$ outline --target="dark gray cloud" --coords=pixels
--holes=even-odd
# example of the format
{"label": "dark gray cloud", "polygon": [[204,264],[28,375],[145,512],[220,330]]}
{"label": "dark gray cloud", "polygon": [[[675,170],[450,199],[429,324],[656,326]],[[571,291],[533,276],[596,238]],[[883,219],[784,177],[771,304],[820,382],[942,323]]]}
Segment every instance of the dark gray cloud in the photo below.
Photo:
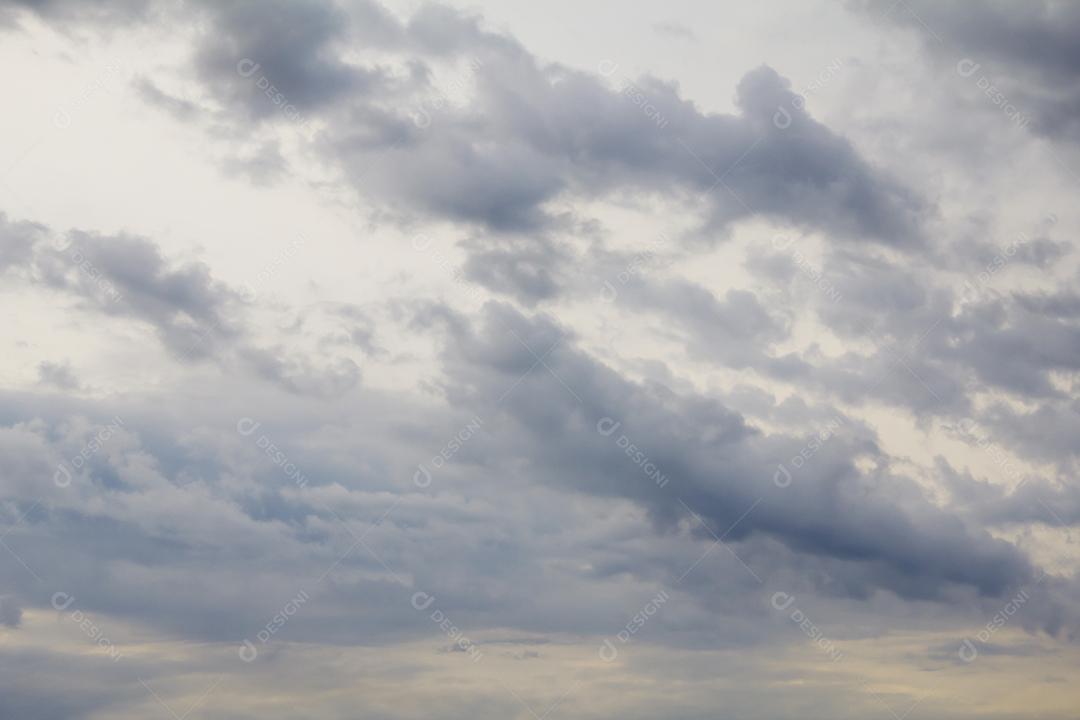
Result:
{"label": "dark gray cloud", "polygon": [[127,235],[107,236],[73,230],[61,242],[64,248],[38,256],[38,267],[45,283],[76,292],[89,304],[105,314],[133,317],[153,325],[165,346],[180,356],[202,357],[211,352],[215,345],[236,336],[228,317],[230,305],[239,301],[236,293],[213,279],[207,266],[197,263],[176,267],[162,256],[157,246],[147,239]]}
{"label": "dark gray cloud", "polygon": [[479,284],[495,293],[512,296],[524,303],[533,303],[557,297],[564,289],[568,267],[572,260],[570,253],[559,245],[541,236],[528,235],[521,237],[500,237],[486,242],[475,240],[464,243],[469,254],[463,268],[464,275],[468,280]]}
{"label": "dark gray cloud", "polygon": [[[50,407],[36,397],[5,397],[6,422],[45,418],[46,424],[11,428],[4,466],[27,468],[19,476],[48,478],[58,462],[77,453],[112,416],[124,417],[125,431],[107,444],[67,490],[55,488],[47,505],[31,513],[11,542],[38,573],[78,594],[89,610],[134,616],[176,634],[220,640],[275,610],[274,602],[319,575],[291,564],[328,566],[353,543],[346,527],[367,528],[394,504],[393,518],[368,538],[385,563],[409,570],[477,628],[514,625],[532,630],[587,632],[611,612],[605,583],[624,574],[671,582],[711,540],[687,507],[719,534],[733,527],[726,540],[764,579],[793,567],[819,567],[834,580],[821,591],[865,599],[881,588],[905,597],[944,600],[955,586],[993,597],[1029,579],[1032,569],[1016,549],[930,504],[912,482],[888,472],[865,474],[854,467],[855,457],[881,457],[873,438],[856,424],[824,443],[786,489],[772,484],[776,468],[807,447],[808,437],[764,433],[712,398],[677,394],[661,386],[636,385],[587,357],[566,331],[540,316],[531,320],[503,306],[490,305],[480,325],[433,307],[420,321],[447,327],[444,391],[454,411],[406,406],[398,399],[368,398],[357,408],[368,420],[338,418],[341,428],[316,441],[308,423],[324,415],[312,401],[269,400],[258,385],[240,393],[239,376],[230,380],[232,399],[218,409],[186,403],[163,416],[152,401],[140,408],[86,404],[101,413],[79,431],[62,429],[61,420],[79,412],[71,406]],[[574,608],[540,608],[523,600],[533,582],[506,597],[502,591],[552,551],[521,536],[496,553],[476,538],[449,535],[430,523],[431,512],[466,522],[494,522],[498,528],[518,526],[524,517],[506,507],[468,509],[456,495],[504,485],[509,477],[531,505],[564,505],[566,491],[605,501],[628,499],[650,512],[660,545],[655,558],[641,558],[637,547],[573,545],[559,552],[596,552],[589,575],[564,580],[592,587],[593,600]],[[394,579],[372,558],[361,553],[342,562],[343,579],[320,588],[321,610],[290,625],[289,637],[339,642],[422,631]],[[436,478],[437,490],[428,500],[410,484],[417,462],[424,462],[472,417],[483,418],[484,428]],[[266,419],[254,437],[267,436],[309,480],[300,491],[255,441],[232,428],[243,415]],[[668,480],[661,488],[618,445],[622,434],[631,439]],[[672,561],[662,545],[685,525],[698,537],[697,550]],[[239,598],[224,591],[219,574],[245,575],[258,592]],[[761,591],[752,577],[731,558],[723,576],[738,577],[735,594]],[[215,508],[211,515],[183,530],[177,525],[192,502]],[[207,581],[180,591],[175,584],[193,562],[203,567]],[[69,549],[64,564],[51,555],[52,547],[78,548],[88,572],[76,572]],[[157,568],[153,573],[126,571],[105,581],[90,570],[104,563],[119,568]],[[38,492],[29,485],[13,496],[23,498],[10,519],[12,526]],[[326,441],[344,432],[354,440],[327,457]],[[595,426],[602,416],[621,422],[618,432],[604,437]],[[715,593],[714,583],[695,578],[686,592]],[[87,501],[106,491],[116,496],[107,510]],[[344,579],[360,569],[376,577],[356,583]],[[21,568],[12,565],[7,581],[19,588]],[[362,596],[368,609],[359,617],[354,605]],[[253,596],[265,597],[265,609],[251,607]],[[201,547],[231,547],[204,557]],[[455,577],[475,577],[464,592]],[[495,582],[491,597],[476,589]],[[340,626],[347,621],[355,632],[342,636]],[[26,594],[21,601],[38,604],[44,600]],[[836,419],[835,410],[815,417]]]}
{"label": "dark gray cloud", "polygon": [[1075,442],[1076,434],[1080,429],[1080,405],[1074,396],[1057,399],[1044,399],[1032,410],[1022,410],[1000,403],[994,403],[979,420],[991,432],[995,442],[1014,449],[1026,457],[1044,462],[1056,463],[1064,469],[1075,468],[1080,451]]}
{"label": "dark gray cloud", "polygon": [[[842,238],[871,240],[905,247],[921,242],[921,221],[930,211],[925,202],[863,161],[849,143],[799,110],[787,82],[769,67],[752,71],[740,82],[737,97],[741,115],[705,115],[678,94],[674,86],[646,76],[622,93],[609,88],[600,78],[554,66],[543,67],[535,59],[517,54],[510,57],[487,56],[475,71],[476,98],[463,108],[448,107],[417,128],[402,120],[399,131],[377,143],[375,130],[354,126],[332,143],[332,154],[341,158],[357,186],[395,203],[405,203],[433,214],[504,231],[537,231],[566,222],[546,206],[565,194],[596,197],[618,190],[690,194],[698,198],[707,215],[706,230],[723,235],[732,221],[758,214],[803,227],[826,229]],[[773,120],[780,108],[787,108],[789,125],[779,128]]]}
{"label": "dark gray cloud", "polygon": [[[811,118],[784,79],[768,66],[748,72],[737,88],[738,115],[705,114],[680,95],[674,84],[646,76],[615,90],[599,76],[539,62],[511,39],[482,30],[478,19],[437,5],[425,6],[404,24],[367,2],[347,11],[328,1],[306,0],[300,3],[205,3],[186,23],[208,20],[193,58],[196,71],[211,95],[249,120],[279,117],[304,121],[317,114],[329,125],[323,143],[329,156],[339,161],[358,190],[398,207],[503,231],[535,231],[559,225],[560,215],[548,206],[565,195],[600,197],[619,189],[695,196],[707,214],[706,231],[723,235],[732,221],[758,214],[803,227],[825,229],[840,237],[906,247],[923,241],[922,221],[932,210],[923,199],[862,159],[849,142]],[[354,35],[398,56],[412,68],[410,75],[394,74],[373,61],[365,66],[341,59]],[[456,65],[461,87],[475,86],[475,96],[462,105],[431,85],[429,65],[436,61]],[[186,108],[143,82],[140,92],[152,102],[178,110]]]}
{"label": "dark gray cloud", "polygon": [[971,3],[960,0],[905,0],[901,4],[889,0],[873,0],[858,4],[873,15],[886,18],[922,36],[931,52],[956,68],[982,95],[988,106],[1008,111],[1019,125],[1028,127],[1037,134],[1074,143],[1080,140],[1080,123],[1076,120],[1080,105],[1080,54],[1074,39],[1080,28],[1080,8],[1067,0],[1036,0],[1022,5],[994,0]]}
{"label": "dark gray cloud", "polygon": [[[541,318],[532,322],[506,307],[488,306],[482,329],[457,328],[449,350],[450,400],[484,408],[478,414],[502,416],[514,423],[499,425],[508,436],[500,443],[545,459],[535,468],[546,481],[605,496],[627,497],[643,504],[663,524],[687,514],[680,500],[703,516],[718,533],[728,530],[757,500],[761,503],[730,532],[732,543],[759,532],[776,538],[797,552],[836,558],[863,568],[866,587],[882,586],[909,597],[936,597],[947,583],[969,585],[991,596],[1029,580],[1033,569],[1014,547],[973,529],[922,499],[915,487],[887,474],[865,476],[854,468],[855,456],[876,453],[873,447],[850,447],[840,437],[824,447],[803,481],[781,490],[771,482],[778,465],[798,453],[804,442],[795,437],[765,436],[723,406],[703,399],[681,399],[661,389],[637,388],[573,350],[560,328]],[[620,433],[636,440],[643,452],[671,479],[671,487],[660,487],[626,458],[614,440],[597,432],[596,424],[605,417],[621,423]],[[535,375],[536,357],[555,345]],[[896,495],[881,494],[890,483]]]}
{"label": "dark gray cloud", "polygon": [[673,280],[648,280],[635,277],[620,286],[617,303],[639,317],[656,313],[659,320],[684,330],[686,343],[696,356],[725,367],[744,368],[770,361],[767,346],[787,338],[789,329],[782,319],[771,314],[754,293],[742,290],[730,290],[719,298],[706,288],[690,282]]}
{"label": "dark gray cloud", "polygon": [[153,326],[166,346],[180,356],[205,356],[216,342],[236,336],[228,316],[239,301],[239,294],[213,279],[207,266],[198,262],[179,267],[165,258],[154,243],[144,238],[128,235],[104,235],[78,230],[61,234],[41,224],[9,221],[0,215],[0,248],[6,269],[19,271],[24,279],[76,295],[89,308],[107,315],[136,318]]}
{"label": "dark gray cloud", "polygon": [[317,0],[285,1],[271,2],[206,2],[198,4],[210,15],[210,23],[194,59],[197,72],[218,99],[257,118],[264,118],[279,112],[288,104],[302,112],[309,112],[349,94],[370,91],[383,82],[379,71],[353,65],[339,58],[347,43],[348,15],[334,4]]}
{"label": "dark gray cloud", "polygon": [[971,305],[952,325],[952,333],[940,336],[931,350],[958,368],[971,368],[976,382],[983,386],[995,387],[1027,397],[1036,398],[1062,397],[1062,392],[1053,384],[1052,375],[1057,371],[1071,372],[1077,369],[1080,349],[1080,325],[1073,320],[1061,319],[1028,310],[1023,303],[1008,299],[997,299]]}
{"label": "dark gray cloud", "polygon": [[999,484],[975,480],[972,476],[952,475],[953,487],[986,523],[998,525],[1028,525],[1033,523],[1055,528],[1065,528],[1080,524],[1080,491],[1065,478],[1055,483],[1036,477],[1029,477],[1011,491],[1004,488]]}
{"label": "dark gray cloud", "polygon": [[[1020,241],[944,243],[922,255],[909,254],[901,258],[875,247],[822,247],[819,254],[809,238],[780,237],[781,242],[752,248],[745,267],[761,280],[757,298],[779,318],[808,305],[818,321],[846,343],[841,353],[826,353],[814,345],[795,356],[754,365],[802,390],[816,386],[823,394],[855,404],[883,401],[924,415],[970,417],[974,394],[1004,392],[1031,402],[1063,401],[1068,393],[1055,378],[1075,371],[1078,318],[1071,289],[1035,293],[1010,290],[1018,280],[1032,277],[1032,266],[1046,272],[1059,265],[1072,266],[1073,244],[1062,240],[1024,235]],[[1057,259],[1051,265],[1043,252]]]}
{"label": "dark gray cloud", "polygon": [[[924,242],[924,221],[934,210],[923,198],[864,161],[848,141],[811,118],[784,77],[764,66],[747,73],[736,90],[737,115],[703,113],[672,84],[646,75],[631,82],[605,65],[622,87],[615,89],[599,74],[586,74],[538,60],[511,39],[482,29],[479,19],[438,5],[427,5],[403,23],[372,2],[344,8],[319,0],[269,7],[259,3],[196,4],[197,14],[178,17],[178,22],[195,25],[204,20],[193,62],[204,87],[218,102],[241,113],[243,121],[282,118],[305,123],[317,116],[326,126],[320,142],[328,159],[340,164],[356,189],[406,214],[450,219],[498,232],[538,232],[567,227],[571,217],[551,206],[567,196],[593,198],[626,191],[660,193],[678,201],[691,197],[703,213],[703,233],[724,237],[733,222],[758,215],[803,228],[825,230],[838,238],[910,247]],[[495,263],[487,278],[497,285],[520,281],[525,296],[542,297],[554,292],[549,280],[525,269],[534,260],[505,250],[497,257],[483,255],[473,263]],[[392,72],[373,59],[362,65],[342,59],[353,37],[408,64],[409,73]],[[138,91],[151,102],[190,117],[190,101],[176,99],[143,80]],[[448,64],[455,69],[458,98],[451,99],[431,82],[431,63]],[[235,157],[227,166],[234,172],[253,167]],[[265,178],[265,156],[252,168]]]}
{"label": "dark gray cloud", "polygon": [[[10,269],[28,283],[64,292],[76,298],[82,310],[109,318],[134,320],[153,329],[163,345],[176,360],[185,363],[212,360],[222,365],[238,364],[259,377],[300,395],[335,396],[354,388],[360,379],[359,367],[351,359],[333,354],[316,361],[283,347],[268,347],[257,344],[245,334],[243,317],[251,302],[251,289],[235,289],[214,278],[208,266],[199,262],[178,264],[163,255],[157,244],[145,238],[127,235],[101,235],[74,229],[62,235],[42,225],[26,222],[10,222],[0,216],[0,246],[11,259]],[[38,364],[39,379],[64,390],[76,390],[80,383],[67,365],[46,361]],[[355,328],[357,343],[371,351],[371,328],[360,325]]]}

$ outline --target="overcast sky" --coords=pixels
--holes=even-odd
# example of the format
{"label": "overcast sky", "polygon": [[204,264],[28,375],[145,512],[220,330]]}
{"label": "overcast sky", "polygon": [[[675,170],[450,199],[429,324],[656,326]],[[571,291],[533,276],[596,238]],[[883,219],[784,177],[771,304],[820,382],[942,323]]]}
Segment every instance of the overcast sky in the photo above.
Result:
{"label": "overcast sky", "polygon": [[1080,3],[1060,1],[873,0],[739,3],[578,0],[423,3],[391,0],[4,0],[0,5],[0,290],[5,308],[0,376],[0,720],[191,718],[729,720],[1073,718],[1080,703],[1080,558],[1073,532],[1080,523],[1080,264],[1075,250],[1080,221]]}

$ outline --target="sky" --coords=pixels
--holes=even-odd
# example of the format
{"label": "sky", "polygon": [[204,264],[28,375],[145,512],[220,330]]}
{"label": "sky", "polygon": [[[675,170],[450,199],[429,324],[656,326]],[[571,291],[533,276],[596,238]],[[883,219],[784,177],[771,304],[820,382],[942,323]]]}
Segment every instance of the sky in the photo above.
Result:
{"label": "sky", "polygon": [[0,376],[0,720],[210,719],[687,720],[1073,718],[1080,701],[1080,485],[1080,272],[1075,239],[1080,226],[1080,4],[1054,0],[895,0],[714,2],[579,0],[419,3],[406,0],[3,0],[0,12],[0,290],[5,308]]}

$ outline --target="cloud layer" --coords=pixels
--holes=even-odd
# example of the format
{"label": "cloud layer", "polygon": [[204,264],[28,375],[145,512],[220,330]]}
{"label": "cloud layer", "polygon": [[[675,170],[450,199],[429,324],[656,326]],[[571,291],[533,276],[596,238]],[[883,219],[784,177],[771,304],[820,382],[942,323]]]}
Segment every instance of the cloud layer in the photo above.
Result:
{"label": "cloud layer", "polygon": [[[10,112],[0,180],[12,193],[0,211],[0,275],[12,314],[0,410],[0,717],[139,718],[151,713],[284,719],[301,704],[320,717],[702,717],[723,693],[740,717],[1070,717],[1080,608],[1071,533],[1079,521],[1078,466],[1080,315],[1074,247],[1076,12],[1067,4],[862,2],[828,10],[797,42],[781,42],[780,8],[643,10],[639,30],[678,54],[675,66],[597,50],[548,20],[524,29],[505,8],[400,7],[369,2],[51,2],[0,4],[5,60],[17,61],[42,97]],[[723,50],[734,69],[711,67],[710,23],[722,16],[748,38]],[[1041,701],[999,695],[1014,684]],[[867,37],[836,50],[852,26]]]}

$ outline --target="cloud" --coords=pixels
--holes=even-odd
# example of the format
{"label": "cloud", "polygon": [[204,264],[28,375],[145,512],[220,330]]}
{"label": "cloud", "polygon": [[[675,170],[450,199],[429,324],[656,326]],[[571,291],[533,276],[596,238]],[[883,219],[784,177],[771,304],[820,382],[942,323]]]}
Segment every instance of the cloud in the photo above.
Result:
{"label": "cloud", "polygon": [[80,384],[69,363],[56,363],[44,361],[38,364],[38,372],[40,380],[43,384],[51,385],[62,390],[74,390],[78,389]]}
{"label": "cloud", "polygon": [[[738,415],[715,403],[637,388],[573,350],[560,328],[542,318],[531,321],[504,306],[488,305],[481,329],[456,329],[447,353],[448,373],[454,389],[449,398],[478,407],[477,415],[504,417],[513,424],[499,424],[510,435],[499,444],[536,457],[535,469],[543,480],[603,496],[624,497],[640,503],[661,523],[672,524],[692,507],[718,534],[729,530],[733,544],[757,532],[774,537],[796,552],[839,559],[859,567],[866,585],[887,588],[907,597],[939,597],[948,583],[972,586],[982,594],[995,595],[1030,579],[1033,568],[1013,546],[964,526],[960,519],[934,507],[898,477],[867,477],[856,470],[854,459],[871,448],[846,447],[840,438],[824,448],[805,480],[779,493],[770,480],[778,465],[799,454],[799,438],[761,435]],[[621,424],[620,431],[673,482],[670,490],[631,466],[617,444],[596,429],[605,417]],[[536,356],[554,346],[535,375]],[[895,497],[879,495],[886,483],[895,486]],[[864,491],[869,483],[878,489],[877,500]]]}
{"label": "cloud", "polygon": [[697,42],[698,38],[692,29],[678,22],[658,22],[653,24],[653,30],[658,34],[678,40]]}
{"label": "cloud", "polygon": [[1076,120],[1080,102],[1080,87],[1074,81],[1080,71],[1080,56],[1072,39],[1080,27],[1080,11],[1075,4],[1060,0],[1038,0],[1022,7],[1004,2],[984,2],[973,5],[957,1],[906,0],[895,12],[884,12],[893,2],[875,0],[861,4],[868,12],[878,14],[925,37],[927,48],[937,56],[956,65],[956,70],[985,92],[985,101],[1009,112],[1021,126],[1027,126],[1040,136],[1071,143],[1080,141],[1080,125]]}
{"label": "cloud", "polygon": [[22,610],[9,596],[0,596],[0,625],[10,628],[17,628],[22,618]]}
{"label": "cloud", "polygon": [[[983,75],[1027,113],[1036,136],[1069,142],[1072,53],[1065,42],[1074,11],[1046,1],[1025,15],[1004,4],[856,3],[887,22],[759,4],[735,10],[699,3],[620,19],[645,45],[579,45],[550,13],[537,15],[530,48],[508,33],[527,17],[497,5],[471,12],[429,3],[404,15],[371,1],[51,3],[4,4],[7,52],[44,99],[13,104],[0,129],[26,150],[3,180],[19,192],[0,219],[0,289],[14,312],[0,369],[0,716],[141,717],[168,707],[229,717],[283,717],[300,704],[321,715],[501,717],[558,706],[566,715],[691,718],[711,713],[721,693],[746,716],[855,716],[927,697],[912,717],[1023,716],[1031,710],[982,688],[1024,686],[1048,718],[1068,717],[1075,699],[1044,683],[1047,660],[1074,660],[1080,617],[1070,533],[1079,520],[1078,468],[1080,320],[1074,214],[1046,144],[994,132]],[[36,146],[20,141],[81,59],[104,62],[131,52],[141,73],[77,125],[51,129]],[[826,90],[817,71],[841,42],[852,60]],[[957,644],[986,634],[978,663],[963,662]],[[899,24],[922,36],[930,62],[920,63]],[[954,690],[979,689],[986,702],[955,704]],[[1007,602],[1023,592],[1023,607],[994,626]],[[127,203],[142,183],[168,192]],[[203,214],[176,219],[177,197]],[[677,699],[651,692],[655,684],[682,688]],[[980,66],[965,77],[951,51]]]}
{"label": "cloud", "polygon": [[[18,270],[25,283],[58,291],[77,299],[82,311],[121,321],[129,320],[153,329],[164,348],[178,361],[185,364],[209,360],[225,365],[237,362],[261,378],[298,394],[335,395],[351,390],[359,381],[359,367],[350,359],[337,356],[317,365],[298,353],[260,345],[245,332],[246,310],[250,304],[250,288],[234,288],[213,277],[208,266],[201,262],[177,263],[163,255],[158,245],[146,238],[124,234],[104,235],[75,229],[61,235],[45,226],[26,222],[12,223],[5,219],[2,237],[13,261],[10,269]],[[69,366],[47,361],[38,364],[40,380],[69,391],[80,385]],[[372,349],[369,341],[360,329],[359,341]]]}
{"label": "cloud", "polygon": [[[901,247],[920,243],[922,218],[931,211],[921,199],[866,164],[848,143],[795,107],[795,96],[775,70],[764,67],[747,74],[738,88],[739,115],[706,115],[681,98],[674,86],[646,76],[633,85],[634,94],[612,90],[597,76],[541,65],[532,57],[513,56],[485,59],[475,71],[476,96],[466,106],[445,108],[424,130],[398,119],[398,130],[381,141],[359,142],[360,128],[355,125],[331,146],[358,187],[394,202],[421,208],[430,214],[503,232],[531,232],[558,227],[565,222],[547,207],[564,196],[600,197],[618,191],[673,193],[674,189],[703,199],[708,231],[724,233],[730,224],[756,213],[796,225],[826,229],[845,239],[866,238]],[[790,108],[790,127],[778,128],[773,118],[781,108]],[[472,140],[474,134],[484,138],[483,145]]]}
{"label": "cloud", "polygon": [[[250,2],[228,3],[204,2],[197,5],[210,16],[210,28],[203,37],[194,59],[197,73],[218,98],[228,105],[240,109],[252,118],[265,118],[279,112],[282,102],[295,106],[302,112],[309,112],[349,94],[373,90],[382,82],[379,72],[342,61],[337,54],[344,44],[347,15],[333,4],[314,0],[298,2]],[[268,92],[270,84],[275,92]]]}
{"label": "cloud", "polygon": [[175,267],[160,253],[158,247],[147,239],[128,235],[105,236],[73,229],[61,242],[62,250],[43,250],[37,260],[40,274],[46,284],[78,293],[89,305],[106,314],[132,317],[148,323],[156,329],[163,343],[180,357],[201,357],[211,352],[215,346],[236,336],[228,318],[229,306],[237,302],[237,294],[213,280],[208,267],[198,263]]}
{"label": "cloud", "polygon": [[32,258],[35,244],[39,242],[45,234],[47,229],[39,224],[23,221],[9,221],[6,214],[0,213],[0,273],[27,265]]}
{"label": "cloud", "polygon": [[[704,114],[672,84],[646,75],[613,90],[599,73],[581,73],[536,59],[509,38],[483,31],[477,19],[440,6],[427,6],[403,24],[373,5],[362,3],[350,13],[329,2],[307,0],[268,8],[261,3],[202,4],[181,22],[192,23],[205,15],[211,29],[199,37],[193,65],[204,86],[217,101],[239,113],[242,121],[320,117],[328,130],[322,142],[326,156],[340,164],[354,187],[399,209],[462,222],[499,232],[532,232],[556,228],[563,222],[551,206],[566,196],[599,197],[618,191],[697,196],[707,217],[706,231],[723,235],[733,223],[757,213],[798,226],[825,229],[838,236],[904,247],[923,242],[922,222],[933,209],[917,195],[863,160],[849,142],[810,117],[784,77],[764,66],[746,73],[736,92],[739,115]],[[353,33],[411,66],[412,76],[393,73],[374,59],[363,65],[341,59]],[[453,99],[429,82],[432,64],[450,64],[460,78],[452,84],[472,97]],[[140,92],[155,104],[184,109],[143,83]]]}
{"label": "cloud", "polygon": [[0,22],[14,23],[20,17],[20,11],[31,12],[51,21],[67,25],[76,26],[85,23],[104,25],[130,22],[145,17],[152,4],[150,0],[91,0],[87,2],[76,0],[6,0],[0,8]]}

